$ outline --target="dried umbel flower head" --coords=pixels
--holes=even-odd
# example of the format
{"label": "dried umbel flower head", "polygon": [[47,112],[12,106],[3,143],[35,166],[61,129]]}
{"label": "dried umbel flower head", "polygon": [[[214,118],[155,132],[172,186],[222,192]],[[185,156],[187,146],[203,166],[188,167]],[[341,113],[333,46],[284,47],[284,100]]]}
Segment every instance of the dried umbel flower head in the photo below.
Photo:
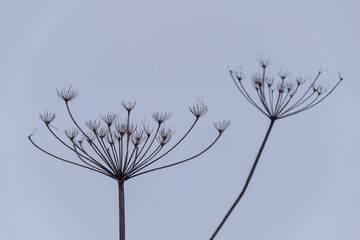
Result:
{"label": "dried umbel flower head", "polygon": [[66,88],[59,91],[58,89],[57,92],[58,97],[59,97],[65,101],[66,103],[77,98],[78,94],[78,92],[73,89],[72,90],[72,86],[68,87],[70,88]]}
{"label": "dried umbel flower head", "polygon": [[198,100],[197,100],[195,104],[189,108],[191,113],[196,117],[199,118],[203,116],[207,113],[208,109],[208,108],[202,101]]}
{"label": "dried umbel flower head", "polygon": [[132,108],[133,110],[136,104],[135,100],[134,102],[130,102],[130,101],[128,102],[122,102],[122,106],[129,112],[131,112]]}
{"label": "dried umbel flower head", "polygon": [[261,67],[264,69],[268,66],[270,65],[270,60],[265,58],[259,58],[257,59],[260,66]]}
{"label": "dried umbel flower head", "polygon": [[148,125],[144,125],[143,128],[143,130],[147,136],[150,136],[152,134],[152,130]]}
{"label": "dried umbel flower head", "polygon": [[135,145],[133,146],[137,146],[143,142],[143,141],[147,138],[142,135],[144,135],[144,131],[140,130],[141,131],[135,131],[132,135],[132,139],[131,139],[133,144]]}
{"label": "dried umbel flower head", "polygon": [[256,73],[252,76],[252,83],[255,93],[251,94],[245,85],[245,78],[242,72],[229,70],[232,78],[239,90],[246,99],[250,103],[261,112],[268,117],[273,120],[284,118],[307,110],[315,106],[327,98],[343,79],[339,73],[339,81],[328,91],[321,85],[317,83],[322,71],[319,71],[317,75],[307,88],[303,90],[301,88],[305,82],[305,79],[298,77],[294,81],[288,80],[290,77],[290,73],[285,71],[279,71],[278,74],[279,80],[274,86],[274,78],[265,75],[268,64],[268,60],[260,59],[259,64],[262,68],[262,72]]}
{"label": "dried umbel flower head", "polygon": [[163,146],[169,142],[171,138],[171,136],[175,133],[170,129],[168,129],[162,128],[160,131],[158,136],[157,139],[161,146]]}
{"label": "dried umbel flower head", "polygon": [[106,127],[103,127],[99,128],[97,132],[95,134],[102,139],[103,138],[107,136],[109,132],[109,129]]}
{"label": "dried umbel flower head", "polygon": [[65,130],[65,135],[71,140],[69,141],[74,141],[74,140],[79,133],[79,130],[75,128],[70,129],[72,130]]}
{"label": "dried umbel flower head", "polygon": [[220,133],[224,132],[230,125],[231,121],[227,120],[223,120],[223,121],[214,122],[213,124],[217,131]]}
{"label": "dried umbel flower head", "polygon": [[173,113],[167,112],[162,113],[158,112],[154,112],[152,116],[155,121],[160,125],[170,118],[172,114]]}
{"label": "dried umbel flower head", "polygon": [[101,116],[101,119],[106,123],[108,127],[112,127],[110,126],[117,121],[118,117],[116,114],[108,114],[104,116]]}
{"label": "dried umbel flower head", "polygon": [[90,120],[85,123],[88,128],[92,131],[96,133],[98,129],[100,126],[100,122],[96,120]]}
{"label": "dried umbel flower head", "polygon": [[69,101],[74,99],[79,94],[71,88],[58,91],[58,95],[64,100],[67,111],[74,125],[73,129],[64,131],[68,140],[64,140],[53,131],[54,127],[50,124],[55,118],[55,114],[47,112],[40,114],[40,118],[44,121],[46,127],[54,137],[68,149],[73,152],[77,160],[69,160],[51,153],[38,146],[33,140],[33,133],[28,137],[32,144],[43,152],[51,156],[67,163],[91,170],[114,179],[118,182],[119,192],[120,214],[120,239],[125,240],[124,197],[124,182],[137,176],[173,166],[187,162],[203,154],[215,144],[228,126],[228,122],[223,122],[215,125],[218,131],[218,133],[207,147],[198,153],[179,161],[162,165],[155,167],[151,167],[155,164],[159,162],[183,142],[198,122],[200,117],[204,115],[207,111],[207,106],[200,101],[195,104],[189,109],[195,118],[191,125],[178,140],[171,144],[174,135],[173,131],[164,127],[164,122],[170,118],[171,113],[167,112],[161,113],[156,111],[152,116],[157,126],[153,129],[145,124],[140,127],[133,123],[131,113],[135,106],[135,102],[121,103],[126,111],[126,119],[121,122],[117,122],[118,118],[118,114],[109,114],[101,116],[102,121],[94,120],[85,121],[85,125],[91,132],[86,132],[75,119],[69,105]]}
{"label": "dried umbel flower head", "polygon": [[56,117],[56,114],[55,113],[51,113],[47,111],[43,113],[40,113],[39,115],[40,119],[47,125],[54,121]]}

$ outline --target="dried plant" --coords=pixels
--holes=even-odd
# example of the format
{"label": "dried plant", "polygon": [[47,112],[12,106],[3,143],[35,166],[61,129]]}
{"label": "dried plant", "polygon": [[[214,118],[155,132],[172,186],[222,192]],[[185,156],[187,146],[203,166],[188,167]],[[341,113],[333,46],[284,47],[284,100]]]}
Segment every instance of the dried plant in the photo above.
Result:
{"label": "dried plant", "polygon": [[258,73],[253,74],[251,85],[256,90],[251,93],[247,90],[244,74],[240,71],[234,71],[230,70],[230,74],[238,89],[248,102],[270,119],[270,124],[264,138],[243,188],[239,195],[234,202],[211,237],[210,240],[214,239],[232,212],[243,196],[250,182],[261,155],[269,136],[274,124],[277,120],[291,116],[302,112],[314,107],[328,97],[343,79],[340,73],[338,82],[329,90],[322,85],[317,83],[322,71],[319,71],[317,75],[312,81],[309,86],[301,91],[306,80],[300,77],[298,77],[293,81],[288,80],[290,73],[281,71],[278,73],[279,81],[275,86],[273,77],[267,76],[266,71],[270,63],[270,61],[266,59],[259,59],[258,61],[262,71]]}
{"label": "dried plant", "polygon": [[224,131],[229,125],[229,121],[214,124],[218,133],[214,140],[204,149],[200,152],[183,160],[153,168],[153,165],[162,159],[177,147],[188,136],[200,119],[208,110],[207,106],[203,102],[198,102],[190,108],[190,112],[196,117],[190,127],[181,138],[172,145],[168,147],[174,133],[172,130],[164,127],[164,122],[171,118],[171,113],[166,112],[164,113],[157,112],[153,113],[152,117],[157,124],[154,130],[147,125],[139,127],[131,122],[131,113],[135,106],[135,102],[123,102],[122,105],[126,111],[126,121],[120,122],[117,114],[108,114],[100,117],[104,124],[97,120],[90,120],[85,123],[90,132],[86,132],[75,119],[69,107],[69,102],[73,100],[78,96],[78,92],[74,90],[71,87],[57,92],[59,97],[64,100],[67,111],[75,127],[69,130],[65,130],[65,134],[68,139],[67,141],[63,139],[54,132],[52,124],[56,117],[55,114],[47,112],[40,114],[40,118],[50,132],[59,142],[76,155],[78,161],[73,160],[69,160],[51,153],[45,150],[33,141],[32,137],[35,131],[28,137],[32,144],[43,152],[57,159],[101,174],[114,179],[118,182],[119,204],[119,240],[125,240],[125,210],[124,185],[125,181],[141,175],[187,162],[201,155],[211,148],[218,140]]}

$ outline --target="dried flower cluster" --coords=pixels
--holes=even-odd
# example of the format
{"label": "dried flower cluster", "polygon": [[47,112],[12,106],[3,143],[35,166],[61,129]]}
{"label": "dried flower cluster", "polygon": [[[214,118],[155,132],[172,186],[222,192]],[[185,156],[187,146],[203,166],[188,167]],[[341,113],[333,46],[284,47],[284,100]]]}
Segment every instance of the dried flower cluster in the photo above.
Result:
{"label": "dried flower cluster", "polygon": [[152,118],[156,123],[156,127],[152,130],[148,125],[138,126],[132,123],[131,113],[135,106],[135,102],[123,102],[122,105],[126,112],[126,120],[120,122],[118,114],[109,114],[101,116],[101,120],[90,120],[85,123],[87,130],[81,127],[75,119],[69,107],[69,101],[75,100],[79,93],[70,87],[57,92],[58,96],[64,100],[69,115],[75,127],[64,132],[68,140],[63,139],[54,132],[52,124],[57,116],[53,113],[46,112],[40,114],[40,118],[50,132],[56,139],[77,156],[78,161],[70,160],[57,156],[45,150],[36,144],[32,139],[33,133],[28,138],[38,149],[51,156],[65,162],[91,170],[112,178],[118,182],[119,190],[119,195],[120,239],[125,240],[125,235],[124,182],[137,176],[183,163],[191,160],[201,155],[211,148],[218,140],[231,122],[225,121],[213,124],[218,132],[218,134],[208,146],[197,154],[183,160],[153,168],[150,166],[156,163],[177,147],[189,134],[198,122],[200,118],[205,115],[208,109],[204,103],[199,101],[189,108],[195,119],[190,127],[181,138],[172,145],[168,147],[174,133],[171,129],[164,127],[164,123],[171,117],[171,113],[167,112],[162,113],[158,112],[153,113]]}
{"label": "dried flower cluster", "polygon": [[[70,117],[75,125],[74,129],[65,130],[65,134],[69,141],[68,143],[54,132],[51,124],[57,116],[53,113],[46,112],[40,114],[40,118],[45,124],[51,134],[65,146],[76,154],[80,162],[71,161],[56,156],[59,159],[89,169],[118,180],[127,180],[136,176],[153,171],[182,163],[190,160],[200,155],[197,154],[184,160],[160,167],[151,169],[146,169],[151,165],[163,158],[184,140],[197,123],[199,118],[205,115],[208,109],[204,102],[198,101],[189,108],[191,113],[195,116],[194,122],[181,139],[164,152],[164,147],[168,145],[174,133],[171,129],[167,129],[163,127],[164,122],[171,118],[171,113],[167,112],[162,113],[158,112],[154,112],[152,116],[153,120],[157,123],[157,127],[153,130],[147,125],[140,127],[132,123],[131,118],[131,112],[135,106],[136,102],[123,102],[122,105],[127,113],[127,117],[124,122],[120,122],[118,114],[108,114],[101,117],[103,124],[98,120],[89,120],[85,124],[89,131],[87,131],[78,124],[70,110],[68,102],[75,99],[79,93],[71,88],[58,91],[58,96],[65,102]],[[219,133],[213,142],[204,150],[207,150],[218,140],[222,133],[229,125],[229,120],[213,124]],[[30,134],[29,139],[34,145],[44,152],[55,157],[34,143]]]}
{"label": "dried flower cluster", "polygon": [[247,91],[244,85],[245,77],[241,71],[234,71],[230,70],[230,74],[237,87],[246,100],[250,102],[253,106],[269,118],[274,120],[283,118],[302,112],[315,106],[327,98],[343,79],[339,71],[339,80],[330,91],[322,85],[317,83],[322,72],[320,70],[317,75],[304,92],[299,91],[306,81],[307,80],[301,77],[297,77],[294,81],[289,80],[290,73],[281,71],[278,74],[279,79],[276,85],[274,78],[266,75],[266,71],[270,63],[270,61],[266,59],[259,59],[258,61],[262,71],[252,75],[252,85],[256,92],[256,96],[257,100]]}

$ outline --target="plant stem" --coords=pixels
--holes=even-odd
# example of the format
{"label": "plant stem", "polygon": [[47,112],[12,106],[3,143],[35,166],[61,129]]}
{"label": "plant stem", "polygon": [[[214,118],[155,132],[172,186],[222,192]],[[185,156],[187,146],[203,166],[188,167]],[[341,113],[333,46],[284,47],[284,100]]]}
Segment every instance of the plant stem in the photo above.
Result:
{"label": "plant stem", "polygon": [[118,180],[118,184],[119,202],[119,239],[121,240],[125,240],[125,206],[124,187],[124,181],[122,180]]}
{"label": "plant stem", "polygon": [[261,146],[253,164],[252,168],[248,176],[245,184],[241,192],[221,222],[211,237],[210,240],[213,240],[216,236],[232,212],[243,196],[250,182],[256,167],[261,155],[266,143],[269,136],[272,128],[276,119],[271,119],[271,122],[268,129]]}

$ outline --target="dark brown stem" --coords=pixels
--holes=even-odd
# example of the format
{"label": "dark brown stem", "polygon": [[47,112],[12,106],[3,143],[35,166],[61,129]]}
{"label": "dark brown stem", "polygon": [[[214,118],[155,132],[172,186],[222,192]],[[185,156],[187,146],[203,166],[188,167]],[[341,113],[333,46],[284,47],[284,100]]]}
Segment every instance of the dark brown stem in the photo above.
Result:
{"label": "dark brown stem", "polygon": [[269,136],[272,128],[276,119],[271,119],[271,122],[268,129],[264,139],[257,155],[254,162],[251,170],[248,176],[245,184],[241,192],[223,219],[213,234],[210,239],[211,240],[215,239],[216,236],[230,215],[243,196],[250,182],[256,167],[261,155],[266,143]]}
{"label": "dark brown stem", "polygon": [[119,239],[121,240],[125,240],[125,206],[124,187],[124,181],[122,180],[118,180],[118,184],[119,202]]}

